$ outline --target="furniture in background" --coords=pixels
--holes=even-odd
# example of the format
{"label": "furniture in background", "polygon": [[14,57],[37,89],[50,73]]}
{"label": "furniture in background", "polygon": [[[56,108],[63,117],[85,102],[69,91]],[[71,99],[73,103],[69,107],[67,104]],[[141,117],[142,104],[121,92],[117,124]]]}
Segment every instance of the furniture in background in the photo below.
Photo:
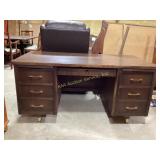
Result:
{"label": "furniture in background", "polygon": [[[33,31],[29,30],[21,30],[21,36],[28,36],[33,37]],[[33,45],[33,39],[29,39],[31,40],[25,40],[23,41],[23,45],[27,46],[25,47]]]}
{"label": "furniture in background", "polygon": [[[11,41],[15,41],[19,40],[19,44],[21,52],[21,54],[24,54],[24,50],[25,46],[23,42],[36,38],[38,37],[36,36],[27,36],[17,35],[19,36],[15,35],[10,35],[10,39]],[[8,36],[5,35],[4,38],[4,40],[8,40]]]}
{"label": "furniture in background", "polygon": [[[103,53],[104,41],[105,37],[107,32],[108,26],[109,25],[107,21],[103,20],[102,23],[101,30],[98,36],[93,44],[91,51],[91,53],[96,54],[101,54]],[[129,26],[127,26],[127,28],[122,38],[122,43],[120,47],[118,55],[121,56],[123,54],[123,50],[126,42],[130,27],[129,29]]]}
{"label": "furniture in background", "polygon": [[7,113],[5,99],[4,102],[4,131],[6,132],[8,128],[8,118]]}
{"label": "furniture in background", "polygon": [[91,53],[96,54],[102,54],[103,52],[104,38],[105,38],[108,26],[108,24],[104,19],[102,22],[101,30],[93,45],[91,49]]}
{"label": "furniture in background", "polygon": [[8,57],[9,57],[10,65],[12,70],[12,65],[11,61],[15,58],[21,55],[21,53],[20,49],[17,48],[19,41],[18,40],[14,41],[11,41],[9,33],[6,33],[4,43],[4,55]]}
{"label": "furniture in background", "polygon": [[[16,89],[17,93],[18,109],[19,114],[39,116],[49,114],[53,114],[57,115],[60,98],[62,89],[72,86],[72,88],[76,87],[78,89],[90,91],[96,91],[100,96],[105,109],[109,116],[114,117],[121,116],[125,117],[134,116],[147,116],[148,114],[155,78],[155,64],[151,64],[132,56],[126,56],[124,55],[120,56],[100,54],[89,54],[79,53],[75,54],[40,51],[30,52],[14,60],[13,61],[15,72]],[[73,81],[66,81],[67,76],[76,77]]]}
{"label": "furniture in background", "polygon": [[91,29],[86,28],[85,24],[81,22],[75,21],[48,21],[44,26],[43,24],[40,28],[41,40],[41,49],[44,51],[58,52],[81,53],[88,53],[89,48],[90,30]]}
{"label": "furniture in background", "polygon": [[[91,52],[91,53],[96,54],[101,54],[103,53],[104,41],[105,37],[107,32],[108,26],[109,25],[107,21],[103,20],[102,23],[101,30],[92,47]],[[122,39],[122,43],[120,47],[118,55],[122,55],[123,54],[123,50],[126,42],[130,27],[129,29],[129,26],[127,26],[127,28],[124,35],[123,35]]]}
{"label": "furniture in background", "polygon": [[30,46],[25,47],[24,50],[25,53],[32,51],[36,51],[41,50],[41,40],[40,35],[39,33],[38,39],[38,43],[36,44],[34,44]]}
{"label": "furniture in background", "polygon": [[[120,55],[118,54],[121,53],[124,55],[130,55],[135,56],[150,63],[152,63],[153,58],[154,54],[154,46],[156,35],[155,37],[156,31],[156,27],[141,25],[137,25],[116,23],[108,22],[108,27],[106,35],[104,40],[103,53],[104,54]],[[123,54],[121,51],[120,53],[120,48],[122,48],[122,41],[124,40],[124,36],[128,27],[129,27],[129,32],[126,40],[125,45],[123,49]]]}

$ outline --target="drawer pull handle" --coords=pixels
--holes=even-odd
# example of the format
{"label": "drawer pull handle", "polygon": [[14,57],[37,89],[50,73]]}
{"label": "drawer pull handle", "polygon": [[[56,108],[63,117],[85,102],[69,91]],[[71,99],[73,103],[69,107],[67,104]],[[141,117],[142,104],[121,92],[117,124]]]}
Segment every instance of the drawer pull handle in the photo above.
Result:
{"label": "drawer pull handle", "polygon": [[43,92],[43,90],[38,91],[30,90],[29,92],[33,94],[42,94]]}
{"label": "drawer pull handle", "polygon": [[138,110],[138,107],[137,106],[133,107],[130,107],[128,106],[124,108],[127,110]]}
{"label": "drawer pull handle", "polygon": [[28,78],[37,79],[42,79],[44,77],[41,75],[36,76],[32,75],[29,75]]}
{"label": "drawer pull handle", "polygon": [[42,105],[35,105],[31,104],[30,106],[33,108],[44,108],[44,105],[40,104]]}
{"label": "drawer pull handle", "polygon": [[141,78],[136,79],[134,78],[130,78],[130,82],[141,83],[143,82],[143,79]]}
{"label": "drawer pull handle", "polygon": [[101,76],[105,77],[106,76],[110,76],[111,74],[107,72],[103,73],[101,73]]}
{"label": "drawer pull handle", "polygon": [[130,93],[129,91],[128,96],[140,96],[142,94],[138,93]]}

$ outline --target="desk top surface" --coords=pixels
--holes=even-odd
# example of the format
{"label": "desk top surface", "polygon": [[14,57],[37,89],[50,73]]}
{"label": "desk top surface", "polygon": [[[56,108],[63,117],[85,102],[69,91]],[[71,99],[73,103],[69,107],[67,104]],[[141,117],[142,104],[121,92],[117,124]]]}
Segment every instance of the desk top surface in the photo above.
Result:
{"label": "desk top surface", "polygon": [[68,67],[95,68],[134,68],[151,69],[155,69],[156,65],[151,63],[148,63],[142,60],[132,56],[122,55],[124,56],[111,55],[103,54],[99,54],[71,53],[61,53],[53,52],[37,51],[33,51],[35,52],[30,52],[19,57],[12,61],[14,65],[19,65],[46,66]]}

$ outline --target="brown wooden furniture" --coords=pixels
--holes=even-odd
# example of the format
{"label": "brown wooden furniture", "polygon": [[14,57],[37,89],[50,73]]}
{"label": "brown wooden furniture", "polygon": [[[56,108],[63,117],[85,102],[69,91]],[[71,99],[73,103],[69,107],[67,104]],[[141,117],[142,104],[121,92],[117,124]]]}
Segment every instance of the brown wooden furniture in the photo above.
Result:
{"label": "brown wooden furniture", "polygon": [[[19,35],[21,36],[17,35],[10,35],[10,40],[15,41],[16,40],[23,41],[33,39],[38,37],[36,36],[23,36]],[[4,39],[7,40],[8,38],[8,36],[6,35],[4,35]]]}
{"label": "brown wooden furniture", "polygon": [[8,119],[6,107],[5,100],[4,101],[4,131],[7,131],[8,127]]}
{"label": "brown wooden furniture", "polygon": [[[91,52],[91,53],[96,54],[102,54],[103,52],[104,41],[107,31],[109,23],[104,20],[102,22],[101,30],[99,34],[92,47]],[[123,50],[126,42],[130,27],[128,25],[125,32],[125,33],[122,39],[122,43],[120,48],[119,51],[118,55],[122,55],[123,54]]]}
{"label": "brown wooden furniture", "polygon": [[17,46],[19,42],[18,40],[13,42],[14,41],[11,41],[9,33],[5,33],[7,34],[7,40],[4,41],[4,55],[8,56],[9,57],[11,69],[12,69],[12,65],[11,60],[12,62],[13,58],[19,55],[20,56],[21,55],[21,51],[17,48]]}
{"label": "brown wooden furniture", "polygon": [[129,31],[130,27],[128,25],[125,32],[125,33],[122,39],[122,43],[118,54],[119,55],[121,56],[123,53],[124,48],[127,38]]}
{"label": "brown wooden furniture", "polygon": [[[95,92],[100,95],[103,104],[109,116],[128,116],[147,116],[150,104],[151,97],[155,80],[155,65],[147,63],[132,56],[117,56],[102,54],[78,54],[73,53],[66,55],[66,53],[62,53],[39,51],[34,52],[30,52],[12,61],[15,67],[15,75],[19,114],[36,115],[57,114],[58,109],[58,105],[60,98],[60,94],[63,89],[75,86],[79,90],[90,90]],[[66,81],[66,77],[71,77],[70,81]],[[75,81],[71,81],[73,77]]]}
{"label": "brown wooden furniture", "polygon": [[108,28],[108,24],[104,19],[102,22],[101,30],[97,38],[94,43],[91,51],[93,54],[97,54],[101,53],[102,55],[103,51],[103,49],[104,39]]}
{"label": "brown wooden furniture", "polygon": [[32,51],[36,51],[41,50],[41,38],[39,33],[38,40],[38,44],[36,44],[38,45],[34,44],[30,46],[25,47],[24,52],[25,50],[25,53]]}
{"label": "brown wooden furniture", "polygon": [[[21,36],[28,36],[33,37],[33,31],[29,30],[22,30],[21,32]],[[25,40],[23,43],[27,45],[33,45],[33,39],[29,39],[31,40]]]}
{"label": "brown wooden furniture", "polygon": [[[11,41],[15,41],[19,40],[20,46],[21,54],[24,54],[24,49],[25,47],[24,42],[30,40],[35,39],[33,38],[37,38],[37,36],[26,36],[18,35],[20,36],[14,35],[10,35],[10,37],[9,37]],[[4,40],[8,40],[8,36],[6,35],[4,35]]]}

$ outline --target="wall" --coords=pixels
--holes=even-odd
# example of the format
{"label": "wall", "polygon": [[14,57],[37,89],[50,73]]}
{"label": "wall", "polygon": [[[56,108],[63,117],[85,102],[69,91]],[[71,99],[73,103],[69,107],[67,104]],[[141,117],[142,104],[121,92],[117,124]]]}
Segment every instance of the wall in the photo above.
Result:
{"label": "wall", "polygon": [[13,35],[17,35],[18,33],[18,24],[16,20],[8,20],[8,29],[10,34]]}

